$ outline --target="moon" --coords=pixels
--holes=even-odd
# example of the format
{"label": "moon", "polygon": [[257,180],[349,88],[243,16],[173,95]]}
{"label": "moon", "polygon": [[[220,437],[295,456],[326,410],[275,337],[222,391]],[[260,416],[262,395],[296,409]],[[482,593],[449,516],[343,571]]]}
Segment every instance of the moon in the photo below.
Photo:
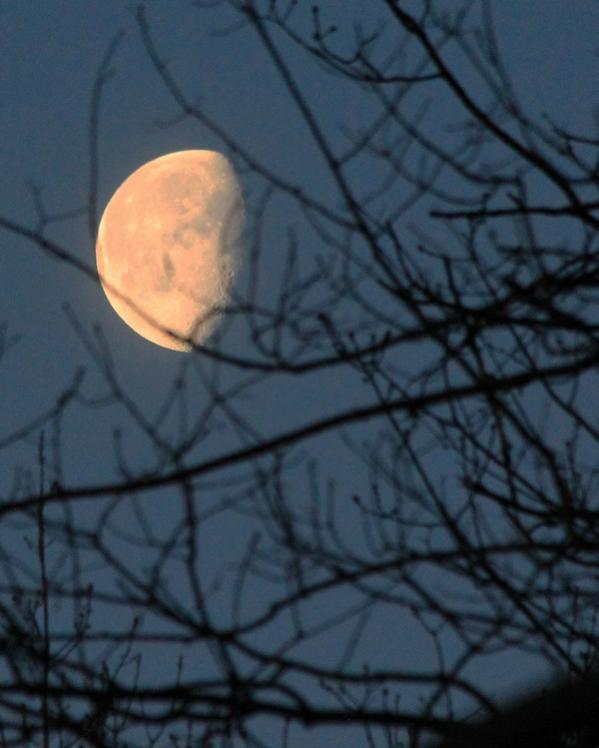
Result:
{"label": "moon", "polygon": [[117,189],[105,208],[98,228],[96,259],[100,282],[110,304],[125,323],[140,335],[156,344],[173,350],[188,351],[197,343],[202,343],[215,329],[226,305],[240,256],[244,211],[240,187],[232,166],[223,154],[208,150],[185,150],[167,154],[147,162],[131,174]]}

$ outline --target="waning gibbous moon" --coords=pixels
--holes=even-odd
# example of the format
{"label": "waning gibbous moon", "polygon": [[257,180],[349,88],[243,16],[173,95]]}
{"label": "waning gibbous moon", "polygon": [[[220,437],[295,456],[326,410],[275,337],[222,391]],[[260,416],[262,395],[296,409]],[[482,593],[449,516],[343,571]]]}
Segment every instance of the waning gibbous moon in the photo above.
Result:
{"label": "waning gibbous moon", "polygon": [[99,224],[96,251],[97,266],[101,283],[109,302],[120,317],[141,336],[159,345],[175,350],[191,350],[191,344],[170,335],[168,331],[199,344],[211,334],[218,323],[221,310],[226,304],[240,254],[244,212],[240,186],[231,165],[224,155],[210,150],[186,150],[168,154],[147,162],[131,174],[116,191],[108,203]]}

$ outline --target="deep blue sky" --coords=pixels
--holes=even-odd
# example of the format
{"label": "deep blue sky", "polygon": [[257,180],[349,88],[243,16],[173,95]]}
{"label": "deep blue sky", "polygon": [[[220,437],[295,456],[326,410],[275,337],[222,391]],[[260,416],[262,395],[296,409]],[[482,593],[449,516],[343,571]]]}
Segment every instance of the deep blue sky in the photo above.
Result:
{"label": "deep blue sky", "polygon": [[[200,124],[189,120],[169,127],[156,127],[156,120],[167,120],[178,112],[146,56],[132,12],[134,4],[112,0],[1,0],[0,7],[0,214],[30,228],[37,222],[29,182],[38,186],[49,214],[86,207],[89,183],[89,126],[91,94],[99,63],[116,31],[126,31],[113,62],[114,76],[106,87],[100,119],[100,163],[98,203],[101,210],[116,187],[139,165],[166,152],[194,148],[227,149],[219,138]],[[66,301],[88,333],[99,322],[109,344],[119,377],[150,419],[186,356],[157,347],[132,333],[113,312],[98,285],[71,268],[45,257],[35,245],[6,232],[1,232],[0,320],[19,341],[0,361],[0,440],[51,406],[82,364],[88,368],[84,391],[89,398],[101,396],[106,390],[62,309]],[[229,27],[233,17],[226,6],[201,11],[188,0],[147,2],[147,17],[161,53],[189,98],[199,97],[206,110],[232,138],[264,165],[325,200],[331,196],[329,177],[295,106],[251,30],[212,34]],[[498,40],[515,87],[530,115],[539,117],[545,111],[559,123],[581,133],[589,129],[597,94],[599,3],[592,0],[494,0]],[[326,372],[299,381],[282,378],[254,390],[242,407],[245,416],[267,437],[316,415],[368,400],[359,377]],[[127,420],[116,408],[73,412],[64,423],[64,483],[72,486],[115,477],[110,431]],[[326,130],[333,136],[341,126],[356,126],[369,118],[362,98],[293,51],[290,60]],[[303,230],[301,215],[281,199],[267,217],[262,252],[264,267],[260,289],[265,306],[276,296],[288,226],[296,227],[301,250],[308,259],[320,252],[313,235]],[[417,665],[427,661],[429,645],[411,628],[383,614],[376,622],[364,656],[379,665],[394,656]],[[221,518],[203,540],[202,551],[208,577],[236,555],[246,530],[231,518]],[[47,234],[84,262],[94,266],[94,249],[85,216],[49,225]],[[356,459],[333,438],[322,439],[322,452],[341,489],[365,485],[368,478],[355,466]],[[354,20],[368,21],[385,15],[374,0],[329,0],[322,7],[347,32]],[[35,470],[37,435],[2,454],[2,491],[9,492],[16,465]],[[133,463],[145,464],[150,455],[147,444],[125,426],[125,448]],[[223,347],[235,352],[252,352],[244,327],[232,326]],[[507,657],[500,664],[482,665],[501,686],[514,683]],[[190,411],[199,411],[209,396],[195,377],[195,390],[190,392]],[[168,522],[168,493],[153,497],[155,517]],[[207,445],[208,455],[236,441],[229,432],[220,436]],[[240,174],[249,206],[257,195],[257,180]],[[518,679],[522,683],[535,670],[518,654]],[[420,353],[412,351],[399,365],[418,367]],[[435,463],[439,472],[451,472],[451,462],[442,454]],[[458,55],[450,57],[454,66],[476,84]],[[240,289],[247,278],[247,268],[240,273]],[[353,175],[367,186],[368,174]],[[440,119],[438,137],[447,137]]]}

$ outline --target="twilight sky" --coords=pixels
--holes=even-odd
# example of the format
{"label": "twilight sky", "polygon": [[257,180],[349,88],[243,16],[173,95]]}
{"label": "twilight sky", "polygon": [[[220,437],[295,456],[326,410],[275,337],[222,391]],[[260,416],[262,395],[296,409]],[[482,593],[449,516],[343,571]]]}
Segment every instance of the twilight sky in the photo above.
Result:
{"label": "twilight sky", "polygon": [[[97,203],[100,214],[115,188],[139,165],[166,152],[195,148],[223,150],[236,165],[250,211],[257,206],[262,185],[216,132],[194,120],[178,120],[178,110],[146,55],[134,15],[136,3],[117,0],[1,0],[0,11],[0,216],[34,230],[38,222],[35,195],[53,219],[45,228],[47,236],[94,269],[95,263],[87,213],[90,179],[90,109],[93,86],[103,56],[119,30],[125,32],[111,63],[113,73],[104,90],[99,120],[99,174]],[[49,258],[28,240],[1,229],[0,291],[3,340],[19,338],[1,357],[0,402],[1,491],[9,497],[22,471],[35,471],[39,429],[5,449],[5,438],[52,407],[84,366],[83,400],[69,409],[62,426],[62,455],[51,454],[52,469],[66,487],[118,480],[113,438],[115,429],[121,429],[122,450],[131,469],[152,469],[156,455],[122,408],[107,403],[108,388],[81,336],[92,339],[95,324],[100,327],[120,383],[149,422],[156,417],[175,377],[186,377],[186,401],[169,416],[166,433],[174,436],[201,419],[213,387],[222,388],[249,380],[248,375],[158,347],[135,335],[112,311],[99,285],[73,268]],[[161,56],[189,100],[197,100],[226,136],[260,164],[322,200],[335,200],[329,174],[296,107],[252,30],[234,28],[235,17],[225,1],[211,9],[196,7],[191,0],[146,2],[149,27]],[[589,131],[597,94],[599,3],[592,0],[493,0],[498,41],[515,88],[529,114],[540,118],[544,112],[575,132]],[[255,433],[267,438],[316,417],[368,402],[368,393],[358,375],[326,370],[300,378],[274,376],[245,389],[236,405]],[[260,248],[261,273],[257,285],[258,303],[268,308],[277,302],[289,232],[295,232],[302,264],[315,263],[324,250],[298,210],[285,199],[276,196],[265,218]],[[368,101],[292,48],[288,60],[325,130],[341,140],[343,128],[356,128],[369,120]],[[382,609],[372,621],[372,633],[362,647],[362,659],[379,665],[396,656],[417,667],[432,657],[429,644],[409,622],[399,622]],[[202,559],[209,579],[238,557],[249,532],[242,516],[217,515],[202,539]],[[369,476],[341,440],[332,435],[319,438],[319,457],[336,478],[339,492],[358,492],[368,485]],[[325,0],[321,11],[339,24],[341,35],[351,33],[352,23],[386,17],[381,4],[370,0]],[[190,464],[252,440],[247,431],[240,436],[224,414],[207,415],[211,437],[188,457]],[[495,679],[499,690],[546,671],[520,654],[480,666],[477,677]],[[429,132],[448,143],[447,121],[458,121],[462,113],[444,107],[441,94],[430,99]],[[255,353],[247,327],[238,321],[223,327],[222,349],[242,355]],[[170,522],[169,489],[146,497],[157,524]],[[207,506],[234,492],[220,474],[203,489]],[[426,359],[427,351],[409,350],[397,365],[415,369]],[[424,218],[429,205],[416,206],[404,225],[407,233]],[[463,60],[453,53],[449,59],[473,86],[479,85]],[[326,656],[332,644],[325,636],[314,643],[310,655]],[[237,288],[242,297],[250,283],[248,261],[240,271]],[[18,531],[3,540],[26,558],[26,550]],[[434,469],[451,477],[451,458],[439,453]],[[373,175],[357,168],[351,178],[367,190]],[[147,677],[163,675],[162,666],[150,658],[145,664]],[[81,505],[82,518],[94,519],[94,504]],[[301,445],[296,451],[299,464],[313,446]],[[302,491],[303,479],[292,471],[288,477]],[[430,96],[414,94],[414,111]],[[307,735],[297,745],[318,746]],[[348,515],[346,529],[351,537],[353,519]],[[389,202],[403,197],[392,193]]]}

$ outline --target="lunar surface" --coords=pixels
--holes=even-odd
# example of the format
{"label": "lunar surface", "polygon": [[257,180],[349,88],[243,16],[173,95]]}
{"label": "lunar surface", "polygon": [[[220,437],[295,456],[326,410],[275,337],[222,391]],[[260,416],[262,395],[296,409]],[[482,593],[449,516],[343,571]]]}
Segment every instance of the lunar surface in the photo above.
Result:
{"label": "lunar surface", "polygon": [[229,161],[220,153],[204,150],[186,150],[165,155],[143,165],[129,176],[116,191],[107,205],[99,226],[96,250],[97,267],[102,285],[110,304],[125,322],[143,337],[159,345],[176,350],[190,350],[191,344],[170,335],[170,331],[195,343],[202,343],[218,325],[219,312],[226,304],[240,255],[243,206],[239,184]]}

